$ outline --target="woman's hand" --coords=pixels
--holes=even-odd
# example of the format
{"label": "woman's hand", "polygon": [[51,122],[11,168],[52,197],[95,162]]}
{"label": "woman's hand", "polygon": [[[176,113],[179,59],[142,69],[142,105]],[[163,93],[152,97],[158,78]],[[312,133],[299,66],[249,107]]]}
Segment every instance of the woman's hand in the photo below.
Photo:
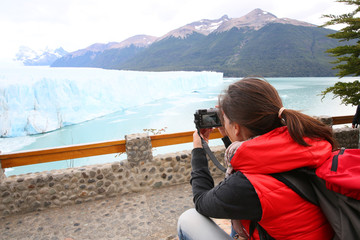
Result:
{"label": "woman's hand", "polygon": [[[201,138],[200,137],[197,130],[193,134],[193,147],[196,148],[202,148]],[[211,133],[213,129],[200,129],[200,133],[202,138],[207,142],[208,142],[210,134]]]}
{"label": "woman's hand", "polygon": [[[226,127],[222,126],[217,128],[223,137],[226,137],[227,135],[226,130],[225,132],[225,128]],[[216,105],[215,108],[219,109],[219,105]],[[225,113],[221,112],[221,113],[219,111],[219,114],[223,114],[222,115]],[[224,123],[221,124],[224,125]]]}
{"label": "woman's hand", "polygon": [[223,137],[226,137],[227,135],[227,134],[224,127],[222,126],[223,127],[219,127],[217,128]]}

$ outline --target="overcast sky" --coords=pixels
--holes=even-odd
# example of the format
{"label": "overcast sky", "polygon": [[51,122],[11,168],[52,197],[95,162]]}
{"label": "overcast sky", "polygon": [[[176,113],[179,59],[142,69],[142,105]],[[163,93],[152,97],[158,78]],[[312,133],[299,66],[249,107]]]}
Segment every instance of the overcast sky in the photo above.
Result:
{"label": "overcast sky", "polygon": [[36,50],[41,49],[62,47],[69,52],[84,48],[94,43],[120,42],[129,37],[139,34],[145,34],[159,37],[172,30],[192,22],[204,19],[217,19],[226,14],[231,18],[238,18],[257,8],[270,12],[280,18],[286,17],[321,25],[326,19],[322,18],[322,14],[340,14],[349,12],[350,8],[343,3],[338,3],[333,0],[0,0],[0,59],[8,58],[13,59],[20,46],[27,46]]}

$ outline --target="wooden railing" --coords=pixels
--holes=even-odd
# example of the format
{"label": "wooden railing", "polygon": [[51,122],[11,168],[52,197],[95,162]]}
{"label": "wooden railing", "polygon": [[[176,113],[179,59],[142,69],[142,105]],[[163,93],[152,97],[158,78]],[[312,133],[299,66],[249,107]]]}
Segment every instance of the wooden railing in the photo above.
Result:
{"label": "wooden railing", "polygon": [[[101,155],[108,154],[125,152],[125,140],[120,140],[118,141],[111,141],[89,144],[82,144],[65,147],[59,147],[48,149],[24,151],[6,154],[0,154],[1,168],[6,168],[34,164],[50,162],[79,158]],[[165,134],[150,136],[152,147],[158,147],[192,142],[193,131],[188,132],[184,132],[169,134]],[[221,134],[216,130],[210,136],[211,139],[221,138]]]}
{"label": "wooden railing", "polygon": [[333,125],[337,125],[342,124],[352,123],[352,121],[354,117],[354,115],[348,115],[346,116],[338,116],[332,117],[333,121]]}
{"label": "wooden railing", "polygon": [[[59,147],[47,149],[27,151],[5,154],[0,154],[0,165],[2,169],[27,165],[73,159],[93,156],[116,153],[126,152],[125,144],[125,140],[120,140],[118,141],[111,141],[89,144],[83,144],[64,147]],[[158,147],[179,144],[192,142],[193,130],[188,132],[184,132],[169,134],[165,134],[150,136],[152,147]],[[349,116],[341,116],[333,117],[333,125],[352,123],[353,116]],[[214,130],[210,136],[210,139],[216,139],[222,137],[218,130]]]}

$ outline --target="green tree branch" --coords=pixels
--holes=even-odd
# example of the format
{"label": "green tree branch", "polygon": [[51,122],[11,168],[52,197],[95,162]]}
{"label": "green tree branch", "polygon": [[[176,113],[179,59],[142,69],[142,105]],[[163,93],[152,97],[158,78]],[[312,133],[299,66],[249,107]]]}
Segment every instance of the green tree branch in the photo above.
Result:
{"label": "green tree branch", "polygon": [[[336,74],[341,78],[345,76],[360,76],[360,18],[356,16],[360,11],[360,0],[337,0],[337,2],[355,6],[355,10],[350,13],[339,15],[328,14],[323,16],[323,17],[331,19],[322,26],[327,26],[341,24],[345,24],[345,27],[333,34],[328,35],[329,38],[339,39],[340,42],[346,42],[349,44],[326,50],[333,56],[337,58],[337,60],[331,63],[338,64],[332,69],[337,69],[340,71]],[[349,83],[339,82],[335,83],[334,86],[328,88],[321,93],[323,99],[327,93],[334,93],[334,98],[339,97],[341,100],[342,104],[349,105],[347,104],[356,105],[360,105],[360,84],[357,80]]]}

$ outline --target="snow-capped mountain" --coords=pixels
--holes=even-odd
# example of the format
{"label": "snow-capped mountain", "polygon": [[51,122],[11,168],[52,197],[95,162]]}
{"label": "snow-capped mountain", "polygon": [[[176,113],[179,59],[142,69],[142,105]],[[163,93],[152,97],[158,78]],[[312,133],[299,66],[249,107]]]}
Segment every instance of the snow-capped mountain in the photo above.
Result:
{"label": "snow-capped mountain", "polygon": [[135,36],[128,38],[121,42],[110,42],[105,44],[103,43],[96,43],[89,46],[83,49],[78,50],[74,52],[69,53],[67,57],[73,57],[71,58],[82,56],[90,52],[92,52],[93,57],[97,54],[101,53],[106,50],[113,49],[120,49],[128,47],[132,45],[136,47],[146,47],[152,44],[157,38],[157,37],[146,35],[135,35]]}
{"label": "snow-capped mountain", "polygon": [[217,29],[223,24],[230,20],[227,15],[224,15],[224,16],[218,19],[213,20],[205,19],[188,24],[177,29],[171,31],[158,39],[158,41],[171,36],[173,37],[180,38],[184,38],[194,32],[196,32],[206,36],[208,35]]}
{"label": "snow-capped mountain", "polygon": [[315,27],[315,25],[293,19],[287,18],[278,18],[274,15],[266,11],[259,9],[255,9],[247,14],[239,18],[234,18],[230,19],[222,24],[216,30],[216,32],[221,32],[228,31],[234,27],[238,29],[245,28],[249,28],[257,30],[261,28],[270,23],[275,23],[290,24],[298,26]]}
{"label": "snow-capped mountain", "polygon": [[[70,53],[63,57],[53,62],[52,67],[63,67],[67,66],[86,67],[96,67],[100,65],[105,68],[109,61],[113,61],[115,65],[122,61],[124,61],[131,57],[139,51],[146,48],[152,44],[153,42],[157,40],[157,37],[146,35],[136,35],[121,42],[110,42],[105,44],[101,43],[96,43],[89,46],[83,49],[78,50]],[[123,53],[119,55],[126,55],[124,58],[123,56],[119,59],[113,57],[121,52]]]}
{"label": "snow-capped mountain", "polygon": [[157,40],[157,37],[153,36],[145,35],[136,35],[134,36],[129,38],[119,43],[114,43],[111,47],[110,45],[110,49],[115,48],[124,48],[133,45],[137,47],[147,47]]}
{"label": "snow-capped mountain", "polygon": [[258,30],[270,23],[275,23],[290,24],[299,26],[314,27],[315,25],[308,23],[292,19],[286,18],[278,18],[274,15],[266,11],[264,11],[258,8],[243,16],[238,18],[230,18],[226,15],[220,18],[215,20],[211,20],[205,19],[191,23],[177,29],[171,31],[158,39],[158,41],[168,37],[183,38],[187,37],[195,32],[206,36],[213,32],[225,32],[235,27],[236,29],[246,28]]}
{"label": "snow-capped mountain", "polygon": [[56,60],[68,54],[68,52],[66,51],[61,47],[54,50],[47,48],[44,50],[37,50],[37,51],[25,46],[21,46],[19,49],[18,53],[16,55],[15,60],[23,62],[24,65],[29,66],[43,66],[50,65]]}

